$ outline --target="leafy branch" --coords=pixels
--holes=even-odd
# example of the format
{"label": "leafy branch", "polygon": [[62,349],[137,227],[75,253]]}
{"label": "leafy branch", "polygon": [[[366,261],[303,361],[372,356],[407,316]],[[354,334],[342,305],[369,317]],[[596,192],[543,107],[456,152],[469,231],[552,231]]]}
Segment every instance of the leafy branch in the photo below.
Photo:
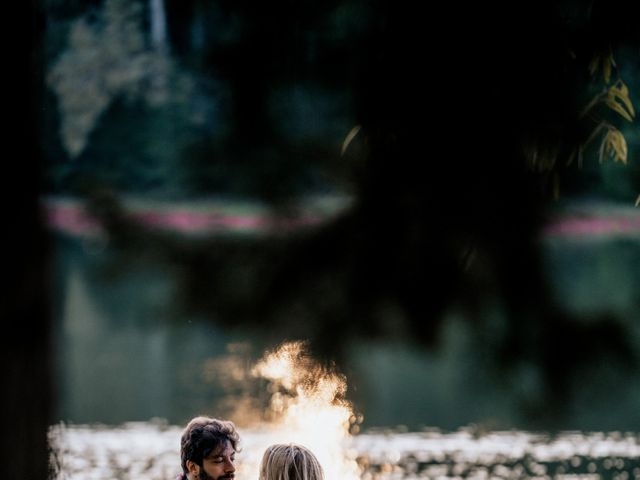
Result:
{"label": "leafy branch", "polygon": [[[612,76],[617,66],[610,47],[606,52],[597,52],[588,65],[589,73],[593,78],[601,71],[603,86],[601,91],[592,98],[578,114],[577,119],[578,126],[590,122],[593,126],[586,129],[587,134],[585,140],[577,140],[575,145],[571,148],[567,159],[566,166],[571,165],[577,158],[578,168],[582,167],[585,152],[598,140],[597,158],[601,164],[606,160],[612,160],[627,165],[629,161],[627,140],[622,132],[607,116],[607,112],[614,112],[617,118],[627,122],[634,122],[636,114],[633,104],[630,98],[628,87],[618,74],[612,83]],[[547,172],[552,173],[554,184],[554,197],[558,198],[558,166],[557,161],[560,156],[560,149],[556,147],[548,147],[543,151],[538,144],[527,148],[527,155],[530,167],[534,170],[542,173]],[[640,196],[637,197],[636,206],[640,206]]]}

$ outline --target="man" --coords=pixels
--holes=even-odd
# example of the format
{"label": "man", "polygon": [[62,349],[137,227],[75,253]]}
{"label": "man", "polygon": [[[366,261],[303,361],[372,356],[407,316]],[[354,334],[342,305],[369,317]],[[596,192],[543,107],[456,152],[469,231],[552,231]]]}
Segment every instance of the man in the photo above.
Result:
{"label": "man", "polygon": [[239,436],[233,423],[229,421],[218,420],[208,417],[200,416],[191,420],[183,432],[181,439],[181,464],[183,472],[178,478],[182,480],[233,480],[235,471],[235,454],[238,448]]}

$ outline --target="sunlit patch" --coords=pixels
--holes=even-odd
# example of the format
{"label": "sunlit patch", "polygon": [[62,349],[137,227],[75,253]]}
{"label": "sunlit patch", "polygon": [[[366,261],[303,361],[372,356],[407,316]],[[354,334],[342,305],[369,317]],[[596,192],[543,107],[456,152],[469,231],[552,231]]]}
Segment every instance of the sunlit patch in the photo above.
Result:
{"label": "sunlit patch", "polygon": [[346,379],[331,369],[322,366],[308,355],[303,342],[290,342],[282,345],[275,351],[267,354],[252,368],[252,374],[269,382],[267,387],[271,394],[267,418],[269,422],[256,428],[254,439],[256,443],[250,446],[254,458],[244,458],[238,477],[257,478],[259,460],[265,448],[272,443],[298,443],[308,447],[315,453],[323,467],[327,479],[338,478],[353,480],[360,478],[360,471],[354,455],[348,448],[347,442],[351,431],[363,418],[354,414],[352,404],[345,399]]}

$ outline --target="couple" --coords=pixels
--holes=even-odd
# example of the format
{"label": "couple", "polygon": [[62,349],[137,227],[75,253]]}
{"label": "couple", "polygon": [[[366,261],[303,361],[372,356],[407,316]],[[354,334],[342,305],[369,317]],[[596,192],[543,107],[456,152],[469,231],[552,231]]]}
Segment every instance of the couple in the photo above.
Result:
{"label": "couple", "polygon": [[[239,439],[235,426],[232,422],[201,416],[191,420],[183,432],[181,439],[181,464],[183,472],[176,480],[233,480],[235,471],[234,461]],[[294,444],[275,444],[267,448],[262,459],[260,467],[259,480],[324,480],[322,468],[313,453],[303,446]]]}

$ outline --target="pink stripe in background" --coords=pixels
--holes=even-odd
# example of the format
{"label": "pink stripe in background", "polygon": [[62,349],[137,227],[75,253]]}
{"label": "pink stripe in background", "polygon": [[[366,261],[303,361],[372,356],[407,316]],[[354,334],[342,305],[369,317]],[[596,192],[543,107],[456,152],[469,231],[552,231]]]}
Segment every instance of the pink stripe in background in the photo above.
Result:
{"label": "pink stripe in background", "polygon": [[103,229],[100,223],[77,204],[59,204],[46,202],[44,205],[45,218],[49,227],[62,232],[74,235],[83,236],[87,235],[91,236],[103,233]]}
{"label": "pink stripe in background", "polygon": [[240,215],[236,214],[225,214],[218,212],[192,212],[184,210],[181,211],[155,212],[144,212],[132,213],[130,216],[142,224],[159,228],[167,228],[183,232],[209,232],[231,230],[267,230],[275,228],[294,228],[302,226],[316,224],[322,221],[321,217],[310,215],[305,215],[294,218],[281,218],[257,214]]}
{"label": "pink stripe in background", "polygon": [[[128,217],[137,223],[152,228],[174,231],[187,234],[238,233],[262,233],[287,231],[306,226],[318,224],[330,217],[329,213],[322,215],[305,213],[295,217],[281,217],[265,214],[261,212],[242,214],[225,212],[214,207],[208,211],[195,211],[183,208],[159,207],[155,210],[136,208],[132,208],[127,212]],[[638,214],[634,214],[635,210],[624,214],[616,213],[595,215],[575,214],[560,217],[546,225],[541,232],[543,237],[560,238],[585,238],[607,236],[640,236],[640,208]],[[76,200],[44,200],[43,205],[49,227],[60,232],[80,236],[90,236],[102,234],[104,230],[98,219],[88,213],[81,202]]]}
{"label": "pink stripe in background", "polygon": [[[158,229],[175,231],[186,234],[238,232],[253,232],[258,233],[287,230],[318,224],[326,218],[318,215],[305,214],[295,217],[279,217],[260,213],[252,214],[240,214],[226,213],[219,211],[192,211],[185,209],[171,209],[151,211],[147,209],[137,211],[133,208],[127,213],[127,217],[140,225]],[[44,201],[43,205],[47,223],[50,228],[68,234],[82,236],[90,236],[102,234],[104,230],[99,220],[88,213],[79,201]]]}
{"label": "pink stripe in background", "polygon": [[584,237],[614,235],[636,235],[640,234],[640,210],[639,216],[633,217],[627,216],[593,217],[563,218],[555,221],[547,225],[543,230],[543,235],[548,236],[571,236]]}

